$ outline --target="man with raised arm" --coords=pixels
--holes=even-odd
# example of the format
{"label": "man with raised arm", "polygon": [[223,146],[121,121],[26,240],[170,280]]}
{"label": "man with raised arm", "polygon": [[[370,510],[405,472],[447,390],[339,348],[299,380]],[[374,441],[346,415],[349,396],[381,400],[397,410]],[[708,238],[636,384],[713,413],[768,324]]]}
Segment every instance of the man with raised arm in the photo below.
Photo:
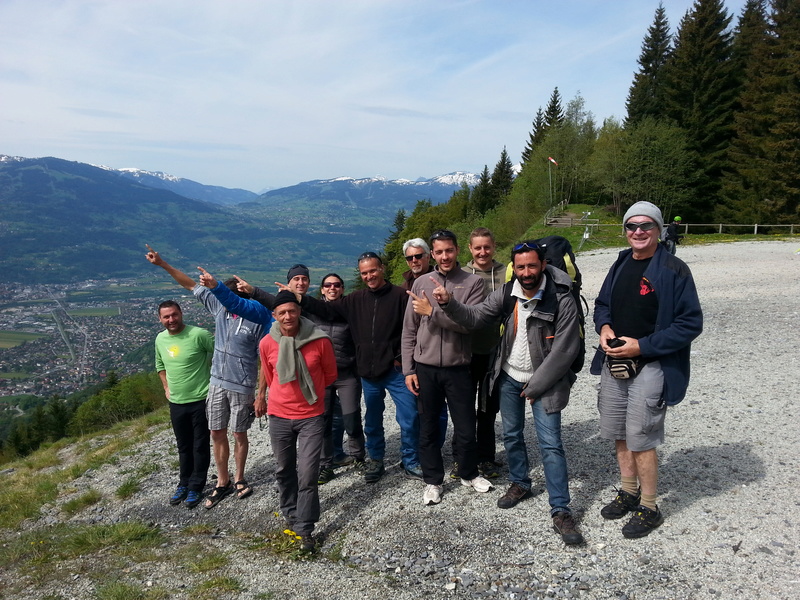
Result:
{"label": "man with raised arm", "polygon": [[[214,351],[211,370],[211,376],[206,403],[206,414],[211,434],[214,458],[217,470],[217,485],[205,502],[205,508],[212,508],[228,495],[235,493],[240,500],[252,494],[252,489],[245,477],[245,467],[249,449],[248,431],[255,417],[254,405],[258,374],[258,345],[265,332],[264,326],[242,318],[226,310],[207,288],[196,284],[190,276],[167,263],[159,254],[148,245],[146,257],[149,262],[164,269],[180,285],[192,293],[215,319]],[[230,477],[229,466],[230,450],[228,436],[228,427],[233,431],[235,472],[233,482]],[[236,290],[236,279],[230,279],[224,284],[235,293],[247,297]]]}

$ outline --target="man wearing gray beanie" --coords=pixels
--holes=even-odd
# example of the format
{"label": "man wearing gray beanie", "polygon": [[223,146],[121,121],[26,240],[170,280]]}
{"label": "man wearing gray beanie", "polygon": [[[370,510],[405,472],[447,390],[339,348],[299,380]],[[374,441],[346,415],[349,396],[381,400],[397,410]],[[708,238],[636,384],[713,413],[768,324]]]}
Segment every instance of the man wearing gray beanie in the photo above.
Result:
{"label": "man wearing gray beanie", "polygon": [[685,397],[689,380],[690,343],[702,332],[702,312],[692,275],[686,264],[668,252],[658,241],[664,225],[661,211],[650,202],[639,201],[626,211],[623,221],[625,235],[630,248],[622,251],[606,277],[595,303],[594,320],[600,343],[591,366],[591,373],[601,376],[598,397],[601,437],[614,441],[621,479],[616,498],[601,509],[604,519],[620,519],[630,512],[632,516],[621,532],[627,539],[647,536],[665,520],[657,505],[658,459],[656,449],[664,440],[664,424],[667,406],[678,404]]}

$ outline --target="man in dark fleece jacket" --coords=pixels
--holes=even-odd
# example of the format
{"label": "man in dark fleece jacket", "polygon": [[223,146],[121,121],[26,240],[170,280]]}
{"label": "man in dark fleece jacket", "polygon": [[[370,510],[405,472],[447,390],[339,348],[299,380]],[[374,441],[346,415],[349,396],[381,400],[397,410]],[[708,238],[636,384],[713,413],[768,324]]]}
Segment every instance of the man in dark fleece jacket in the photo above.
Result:
{"label": "man in dark fleece jacket", "polygon": [[401,456],[404,469],[409,476],[421,479],[422,473],[418,456],[419,422],[415,397],[406,387],[400,363],[400,350],[404,316],[408,297],[405,290],[385,280],[383,261],[373,252],[367,252],[358,257],[359,274],[367,287],[332,302],[325,302],[306,296],[301,301],[302,310],[329,320],[342,319],[348,321],[356,350],[356,367],[362,382],[366,410],[364,429],[368,459],[364,479],[369,483],[377,482],[385,472],[384,464],[385,444],[383,420],[385,394],[389,392],[395,404],[397,421],[401,430]]}

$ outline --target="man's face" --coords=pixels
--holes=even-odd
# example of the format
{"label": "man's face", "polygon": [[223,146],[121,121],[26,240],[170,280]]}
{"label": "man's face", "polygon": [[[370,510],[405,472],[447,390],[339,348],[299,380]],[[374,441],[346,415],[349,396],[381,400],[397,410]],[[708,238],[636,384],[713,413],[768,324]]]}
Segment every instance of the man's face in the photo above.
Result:
{"label": "man's face", "polygon": [[182,313],[178,307],[170,306],[159,309],[159,319],[163,327],[172,335],[180,333],[184,328],[184,324],[182,318]]}
{"label": "man's face", "polygon": [[369,289],[376,290],[384,285],[384,270],[382,265],[378,259],[374,258],[368,258],[359,262],[359,272],[362,279]]}
{"label": "man's face", "polygon": [[293,337],[297,332],[299,328],[299,320],[301,312],[299,305],[293,302],[286,302],[281,304],[274,310],[273,315],[279,324],[282,335]]}
{"label": "man's face", "polygon": [[438,266],[441,273],[448,273],[456,266],[458,254],[458,248],[451,239],[435,239],[432,244],[432,255]]}
{"label": "man's face", "polygon": [[474,265],[481,270],[486,271],[491,268],[496,249],[495,244],[489,236],[475,236],[471,241],[469,245],[469,249],[472,255]]}
{"label": "man's face", "polygon": [[635,231],[630,231],[627,227],[633,224],[646,223],[656,223],[652,218],[645,216],[632,216],[626,223],[626,239],[633,250],[635,255],[645,257],[652,256],[657,248],[660,231],[657,225],[648,231],[644,231],[640,228],[636,228]]}
{"label": "man's face", "polygon": [[295,275],[287,284],[287,286],[292,292],[297,293],[304,295],[307,293],[309,286],[309,277],[304,275]]}
{"label": "man's face", "polygon": [[537,291],[541,283],[542,277],[543,265],[536,252],[532,251],[516,254],[514,257],[514,272],[518,279],[526,295],[530,292],[529,298]]}
{"label": "man's face", "polygon": [[430,260],[430,255],[421,248],[413,246],[409,246],[405,252],[405,256],[410,269],[415,278],[428,272]]}
{"label": "man's face", "polygon": [[337,277],[329,276],[322,282],[322,294],[326,300],[331,301],[338,299],[343,295],[344,288],[342,282]]}

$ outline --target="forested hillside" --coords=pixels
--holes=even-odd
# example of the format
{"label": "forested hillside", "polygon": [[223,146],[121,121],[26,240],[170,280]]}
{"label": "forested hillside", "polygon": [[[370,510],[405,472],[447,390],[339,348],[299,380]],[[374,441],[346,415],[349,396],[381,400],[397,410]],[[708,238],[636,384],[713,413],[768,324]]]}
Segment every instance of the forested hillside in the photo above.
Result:
{"label": "forested hillside", "polygon": [[486,167],[477,186],[456,191],[448,203],[436,206],[420,202],[412,213],[399,212],[384,254],[396,274],[405,268],[400,250],[403,240],[428,236],[435,228],[448,227],[463,235],[479,224],[493,229],[501,248],[516,240],[551,207],[563,202],[612,207],[619,214],[638,199],[657,203],[667,219],[680,214],[684,222],[785,224],[800,223],[800,4],[797,0],[750,0],[736,20],[719,0],[698,0],[673,31],[663,5],[658,8],[644,39],[628,97],[626,119],[596,123],[580,95],[565,103],[556,87],[547,106],[537,111],[516,178],[505,148],[493,171]]}

